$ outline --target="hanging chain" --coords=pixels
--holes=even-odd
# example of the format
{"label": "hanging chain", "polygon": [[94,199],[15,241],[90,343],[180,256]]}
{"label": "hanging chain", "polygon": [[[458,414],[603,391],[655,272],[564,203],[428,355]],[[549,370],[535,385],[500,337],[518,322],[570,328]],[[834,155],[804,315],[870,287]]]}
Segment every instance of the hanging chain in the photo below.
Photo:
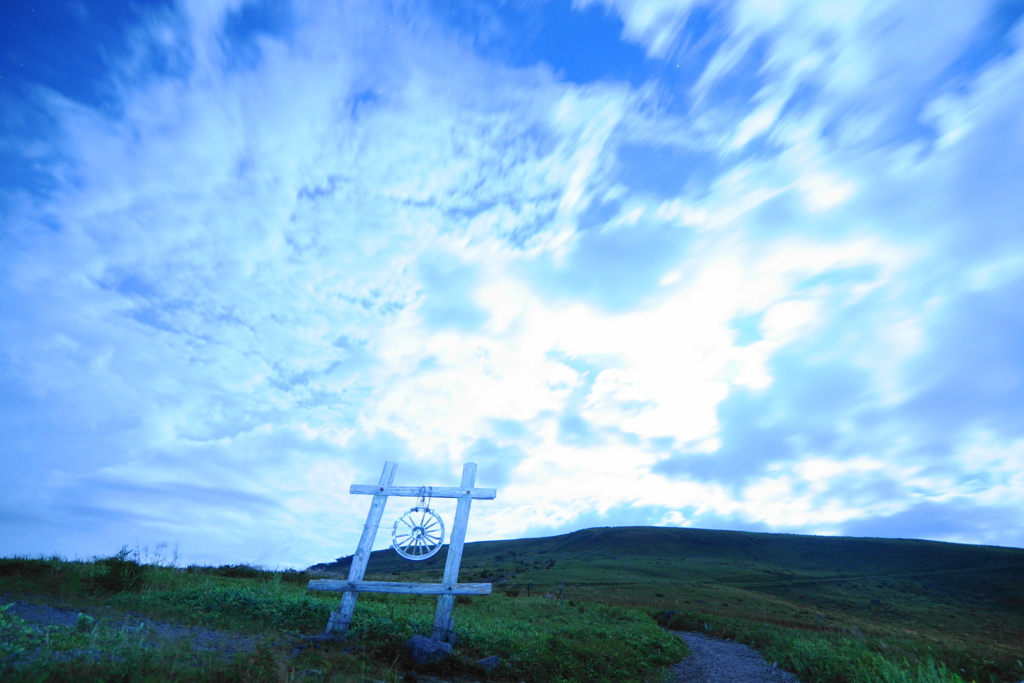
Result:
{"label": "hanging chain", "polygon": [[419,494],[419,501],[420,507],[424,507],[429,509],[432,496],[432,486],[421,486]]}

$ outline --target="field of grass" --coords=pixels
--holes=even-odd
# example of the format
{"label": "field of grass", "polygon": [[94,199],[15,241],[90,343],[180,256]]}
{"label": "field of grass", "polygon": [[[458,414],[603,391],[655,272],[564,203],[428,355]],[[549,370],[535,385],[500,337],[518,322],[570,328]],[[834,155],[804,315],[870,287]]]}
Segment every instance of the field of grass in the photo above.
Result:
{"label": "field of grass", "polygon": [[[0,559],[0,592],[16,598],[21,595],[48,596],[52,604],[67,606],[98,617],[82,616],[74,626],[35,629],[0,607],[0,678],[22,680],[98,680],[327,681],[398,681],[411,665],[404,647],[409,636],[430,633],[436,600],[420,596],[362,594],[353,619],[349,640],[294,652],[302,634],[322,633],[329,612],[337,606],[338,596],[306,591],[306,573],[261,571],[250,567],[174,567],[141,565],[126,552],[93,562],[16,558]],[[419,672],[497,681],[661,681],[665,668],[687,654],[684,644],[663,630],[645,611],[595,603],[501,594],[484,597],[458,597],[455,610],[458,638],[453,659]],[[256,647],[229,659],[198,651],[184,640],[150,647],[142,630],[112,626],[123,613],[144,614],[150,618],[252,634]],[[502,664],[489,674],[474,662],[498,654]]]}
{"label": "field of grass", "polygon": [[[685,656],[685,644],[662,629],[695,630],[748,643],[808,683],[1009,683],[1024,680],[1024,550],[898,540],[833,538],[643,527],[590,529],[556,537],[466,544],[460,581],[494,583],[494,595],[458,598],[454,613],[458,638],[453,660],[421,673],[495,681],[662,681],[668,666]],[[340,596],[306,590],[309,577],[347,574],[347,560],[312,567],[309,572],[275,572],[240,566],[182,568],[141,562],[137,554],[124,549],[114,556],[88,562],[22,558],[0,559],[0,633],[0,679],[22,680],[398,681],[412,665],[403,647],[410,635],[429,633],[436,601],[429,597],[361,594],[353,620],[351,637],[343,643],[294,650],[302,636],[320,633]],[[139,627],[122,625],[124,614],[245,634],[252,646],[229,657],[198,649],[187,639],[156,641]],[[444,550],[429,561],[409,563],[388,550],[372,554],[367,579],[437,582],[446,556]],[[86,613],[71,625],[34,628],[2,607],[17,599],[47,602]],[[475,661],[498,654],[502,665],[488,675]]]}
{"label": "field of grass", "polygon": [[[593,528],[555,537],[467,544],[463,559],[461,581],[494,581],[496,591],[538,595],[563,593],[567,599],[639,607],[653,613],[699,614],[687,622],[692,629],[707,623],[730,635],[764,626],[793,635],[795,649],[814,650],[801,642],[820,642],[824,659],[837,660],[835,642],[845,640],[865,647],[864,663],[876,656],[911,671],[926,665],[929,657],[966,681],[1016,683],[1024,678],[1024,550],[909,540],[844,538],[649,527]],[[373,554],[368,575],[420,580],[439,573],[445,559],[444,551],[412,568],[387,551]],[[801,675],[807,683],[857,680],[852,672],[840,675],[808,671]],[[317,568],[345,571],[345,560]],[[956,680],[927,677],[913,680]]]}

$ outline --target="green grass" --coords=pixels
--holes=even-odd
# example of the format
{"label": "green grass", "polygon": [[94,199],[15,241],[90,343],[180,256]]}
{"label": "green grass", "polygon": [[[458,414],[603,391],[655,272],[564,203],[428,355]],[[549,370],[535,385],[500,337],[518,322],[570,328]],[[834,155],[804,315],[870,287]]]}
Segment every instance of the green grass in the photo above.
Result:
{"label": "green grass", "polygon": [[989,668],[983,660],[959,656],[951,652],[936,652],[916,641],[869,637],[862,633],[852,634],[810,632],[805,630],[768,625],[742,620],[722,618],[699,612],[666,612],[658,615],[659,623],[670,629],[702,632],[714,637],[730,638],[755,648],[765,657],[809,682],[852,683],[961,683],[978,680],[999,680],[999,672]]}
{"label": "green grass", "polygon": [[[829,538],[660,528],[606,528],[547,538],[466,544],[460,581],[494,583],[493,596],[458,597],[454,613],[459,640],[453,659],[424,673],[500,681],[661,681],[668,666],[686,655],[683,643],[660,627],[704,632],[748,643],[807,683],[966,683],[1009,683],[1024,680],[1024,550],[880,539]],[[312,572],[272,572],[242,565],[179,568],[139,562],[139,552],[122,551],[87,563],[56,558],[0,558],[0,593],[31,594],[97,616],[70,627],[36,630],[4,612],[2,618],[3,677],[24,680],[398,681],[411,665],[403,646],[410,635],[430,632],[435,600],[427,597],[361,594],[353,619],[351,638],[342,645],[306,648],[293,658],[289,653],[301,634],[320,633],[340,596],[306,590]],[[259,647],[230,659],[198,651],[185,641],[155,646],[141,634],[115,625],[127,613],[252,635]],[[372,554],[367,578],[437,582],[445,557],[445,550],[425,562],[409,563],[386,551]],[[497,653],[502,665],[489,677],[473,662]],[[344,574],[347,568],[342,560],[316,569]]]}
{"label": "green grass", "polygon": [[[670,528],[624,527],[590,529],[554,537],[466,544],[460,578],[465,581],[493,581],[497,591],[558,595],[564,582],[566,598],[645,608],[655,613],[671,610],[703,613],[719,618],[806,634],[812,642],[859,634],[869,642],[883,643],[896,654],[884,664],[911,669],[928,664],[913,653],[930,653],[935,663],[978,683],[1015,683],[1024,677],[1024,550],[909,540],[826,537]],[[373,554],[367,577],[419,581],[440,572],[446,557],[443,551],[411,567],[386,551]],[[845,680],[814,673],[805,675],[805,682]],[[347,563],[343,560],[317,569],[344,569]]]}
{"label": "green grass", "polygon": [[[293,658],[288,654],[300,635],[320,633],[340,596],[308,592],[302,573],[261,571],[250,567],[178,568],[141,565],[123,553],[91,562],[69,562],[59,559],[0,558],[0,588],[3,592],[51,595],[55,603],[98,614],[142,613],[156,619],[252,634],[262,639],[261,648],[230,661],[196,652],[186,643],[147,648],[140,635],[107,628],[102,617],[90,627],[90,646],[81,645],[82,634],[66,627],[35,631],[8,613],[4,618],[5,676],[23,679],[72,680],[97,676],[106,680],[273,680],[300,680],[306,671],[319,671],[318,680],[395,680],[412,665],[403,647],[411,635],[430,633],[436,600],[419,596],[362,594],[352,621],[351,638],[342,646],[307,648]],[[644,610],[525,596],[514,598],[501,595],[458,598],[454,614],[459,638],[452,660],[421,671],[444,675],[488,676],[475,662],[496,653],[502,662],[489,681],[659,681],[666,667],[686,655],[685,645],[661,629]]]}
{"label": "green grass", "polygon": [[[260,649],[253,655],[229,663],[214,653],[196,652],[183,642],[152,643],[145,624],[134,627],[114,627],[82,613],[74,626],[33,626],[9,612],[9,605],[0,606],[0,679],[26,681],[36,680],[59,681],[103,680],[194,680],[198,678],[209,680],[278,680],[264,667],[260,668]],[[256,675],[246,676],[250,671]]]}

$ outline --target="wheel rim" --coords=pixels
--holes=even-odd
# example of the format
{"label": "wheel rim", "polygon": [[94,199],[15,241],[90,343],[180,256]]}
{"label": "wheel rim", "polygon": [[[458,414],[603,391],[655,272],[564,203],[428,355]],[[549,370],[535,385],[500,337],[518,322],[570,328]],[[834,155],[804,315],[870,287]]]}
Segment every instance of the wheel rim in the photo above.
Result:
{"label": "wheel rim", "polygon": [[443,521],[434,511],[426,507],[413,507],[397,520],[393,528],[392,545],[395,551],[404,558],[416,561],[427,559],[437,553],[442,545],[445,529]]}

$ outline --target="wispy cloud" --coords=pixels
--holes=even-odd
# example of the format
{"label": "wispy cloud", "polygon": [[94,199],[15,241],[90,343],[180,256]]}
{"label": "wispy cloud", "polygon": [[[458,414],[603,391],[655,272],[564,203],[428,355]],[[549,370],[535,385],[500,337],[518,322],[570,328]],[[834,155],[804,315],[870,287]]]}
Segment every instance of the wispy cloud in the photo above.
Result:
{"label": "wispy cloud", "polygon": [[500,486],[498,501],[475,505],[470,538],[536,534],[594,523],[673,524],[830,533],[868,533],[1008,544],[1024,542],[1003,520],[1019,513],[1021,444],[1024,254],[1019,221],[1022,73],[1020,13],[985,4],[855,3],[836,8],[794,2],[558,4],[560,21],[587,21],[648,55],[630,58],[631,78],[614,78],[617,66],[577,70],[561,52],[544,53],[522,16],[487,10],[459,24],[436,8],[202,2],[114,19],[89,12],[75,21],[117,27],[117,48],[76,85],[4,63],[0,89],[16,95],[0,129],[10,160],[2,186],[3,238],[0,367],[4,440],[6,552],[108,552],[134,537],[179,542],[187,559],[303,565],[352,551],[365,508],[347,486],[375,480],[383,459],[399,460],[402,483],[454,482],[463,460],[480,462],[480,484]]}

